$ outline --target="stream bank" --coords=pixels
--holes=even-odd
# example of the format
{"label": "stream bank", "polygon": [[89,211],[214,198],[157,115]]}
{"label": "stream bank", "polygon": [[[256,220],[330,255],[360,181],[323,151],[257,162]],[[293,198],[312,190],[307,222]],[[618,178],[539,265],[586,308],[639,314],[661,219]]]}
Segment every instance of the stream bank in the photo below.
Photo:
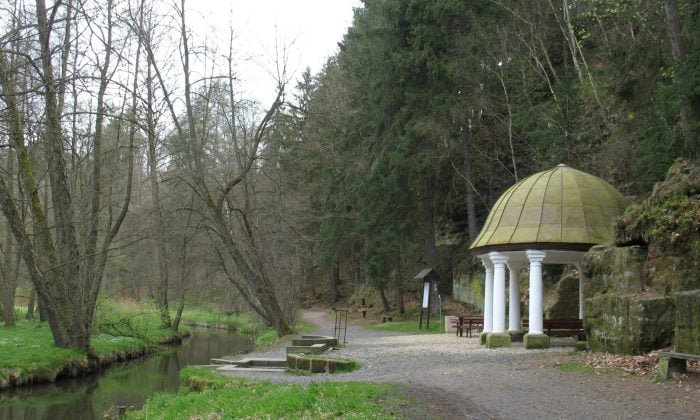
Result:
{"label": "stream bank", "polygon": [[102,419],[106,411],[112,412],[119,407],[140,407],[148,397],[158,393],[176,393],[179,387],[179,371],[186,366],[191,365],[209,364],[210,358],[251,351],[254,344],[250,336],[212,331],[193,330],[190,336],[182,339],[182,343],[172,346],[156,347],[143,357],[114,364],[102,369],[98,373],[84,376],[59,378],[54,382],[46,384],[30,384],[0,392],[0,418],[8,420],[29,418],[36,419]]}

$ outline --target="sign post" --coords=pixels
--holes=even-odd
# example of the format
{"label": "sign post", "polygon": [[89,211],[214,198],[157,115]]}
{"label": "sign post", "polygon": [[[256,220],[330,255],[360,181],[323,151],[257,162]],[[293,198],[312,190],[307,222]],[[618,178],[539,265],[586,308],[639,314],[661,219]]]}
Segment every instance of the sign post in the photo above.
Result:
{"label": "sign post", "polygon": [[422,302],[419,321],[419,329],[422,328],[424,310],[426,313],[426,329],[429,329],[431,302],[431,293],[436,276],[436,272],[431,268],[425,268],[413,278],[422,280],[423,284],[422,294]]}

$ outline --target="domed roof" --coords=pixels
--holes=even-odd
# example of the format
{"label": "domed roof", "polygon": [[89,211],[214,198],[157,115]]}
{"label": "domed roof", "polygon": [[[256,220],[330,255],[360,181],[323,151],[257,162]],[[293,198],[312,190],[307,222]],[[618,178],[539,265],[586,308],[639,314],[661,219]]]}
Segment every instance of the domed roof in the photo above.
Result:
{"label": "domed roof", "polygon": [[627,200],[611,185],[602,179],[561,164],[555,168],[532,175],[509,188],[495,203],[480,233],[470,247],[473,253],[480,254],[491,251],[503,251],[523,249],[548,249],[579,250],[584,251],[594,245],[613,240],[612,224],[615,218],[620,216],[628,204]]}

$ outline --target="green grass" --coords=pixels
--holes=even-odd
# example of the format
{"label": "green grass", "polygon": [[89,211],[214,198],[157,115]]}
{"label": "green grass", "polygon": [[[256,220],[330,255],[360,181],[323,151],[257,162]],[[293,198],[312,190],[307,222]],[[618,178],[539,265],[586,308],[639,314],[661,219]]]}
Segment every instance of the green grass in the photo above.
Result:
{"label": "green grass", "polygon": [[295,333],[302,334],[307,334],[312,332],[316,329],[315,325],[299,321],[294,325],[294,329]]}
{"label": "green grass", "polygon": [[[270,327],[268,327],[259,331],[255,341],[257,351],[269,348],[279,343],[287,337],[278,337],[274,329]],[[294,334],[307,334],[314,331],[316,328],[314,325],[302,322],[297,322],[294,326]]]}
{"label": "green grass", "polygon": [[184,386],[177,395],[160,394],[149,399],[142,410],[128,413],[127,418],[134,419],[209,418],[341,418],[400,418],[399,412],[407,402],[393,384],[343,383],[327,382],[305,386],[290,384],[273,384],[267,381],[259,382],[236,378],[218,376],[205,369],[189,367],[180,372]]}
{"label": "green grass", "polygon": [[91,344],[98,353],[102,350],[108,351],[128,349],[137,344],[144,345],[156,345],[174,334],[171,329],[162,325],[159,313],[154,307],[142,304],[117,303],[112,301],[100,300],[93,323],[93,332]]}
{"label": "green grass", "polygon": [[408,321],[403,321],[389,322],[371,325],[368,325],[367,328],[381,331],[402,332],[414,334],[428,334],[443,333],[443,327],[440,322],[431,323],[429,329],[427,329],[424,321],[421,329],[418,328],[418,320],[410,320]]}
{"label": "green grass", "polygon": [[598,373],[594,368],[587,365],[583,363],[575,362],[566,362],[558,365],[558,370],[565,372],[573,372],[590,374],[594,374]]}
{"label": "green grass", "polygon": [[183,321],[190,323],[205,324],[215,326],[223,326],[229,329],[246,333],[254,332],[259,327],[250,318],[247,314],[229,315],[217,310],[212,310],[196,308],[188,308],[183,311],[182,317]]}
{"label": "green grass", "polygon": [[278,343],[280,339],[277,335],[274,329],[268,328],[264,330],[257,336],[255,341],[256,349],[263,350],[272,346]]}
{"label": "green grass", "polygon": [[55,347],[48,325],[33,321],[20,320],[12,327],[0,327],[0,379],[7,380],[10,375],[36,375],[44,377],[50,377],[58,372],[61,366],[84,363],[85,356],[76,350],[59,348]]}
{"label": "green grass", "polygon": [[[88,366],[88,359],[86,354],[73,349],[58,348],[54,344],[52,335],[46,323],[19,319],[14,327],[0,327],[0,380],[8,380],[10,376],[22,378],[33,378],[39,381],[51,381],[65,368],[84,368]],[[172,335],[172,331],[161,326],[157,311],[118,305],[102,300],[97,308],[91,340],[91,346],[96,355],[107,360],[114,354],[137,354],[148,348],[152,347]]]}

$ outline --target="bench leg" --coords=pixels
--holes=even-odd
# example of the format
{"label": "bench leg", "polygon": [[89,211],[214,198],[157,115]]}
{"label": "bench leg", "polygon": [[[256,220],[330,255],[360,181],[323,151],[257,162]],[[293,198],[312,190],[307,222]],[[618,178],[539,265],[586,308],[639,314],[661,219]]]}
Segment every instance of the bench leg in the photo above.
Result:
{"label": "bench leg", "polygon": [[678,372],[686,372],[686,361],[687,360],[661,356],[659,359],[659,375],[662,380],[668,380],[671,373]]}

